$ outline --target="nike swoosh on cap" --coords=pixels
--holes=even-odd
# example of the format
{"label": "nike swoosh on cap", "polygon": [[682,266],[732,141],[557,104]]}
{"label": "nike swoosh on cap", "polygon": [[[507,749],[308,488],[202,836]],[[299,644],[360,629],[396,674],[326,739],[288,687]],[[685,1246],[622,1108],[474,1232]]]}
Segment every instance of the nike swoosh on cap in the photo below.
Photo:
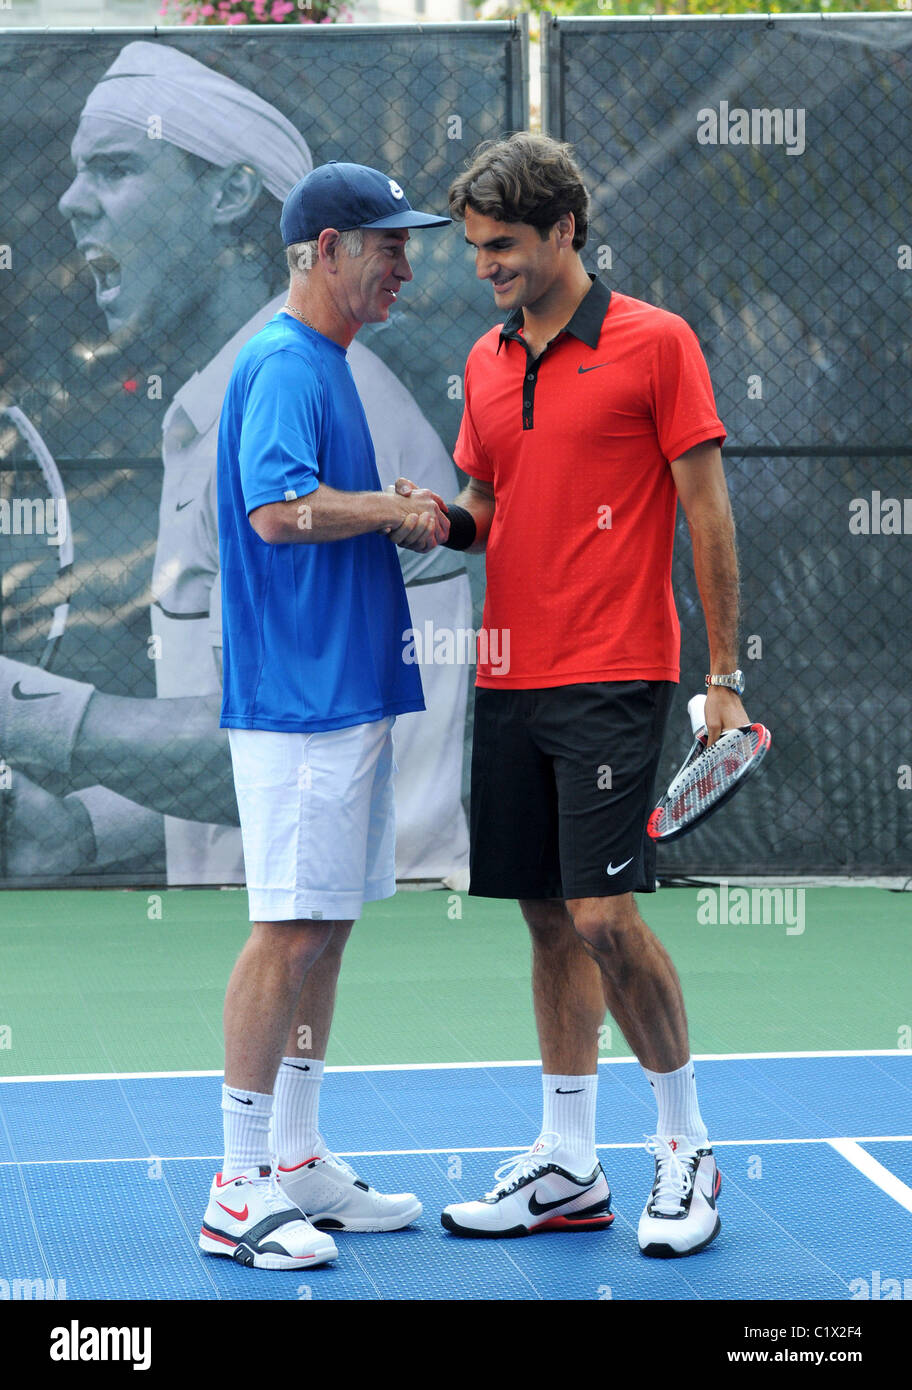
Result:
{"label": "nike swoosh on cap", "polygon": [[36,700],[55,697],[59,695],[60,691],[53,691],[30,693],[22,691],[20,682],[16,681],[11,689],[13,699],[26,701],[31,700]]}
{"label": "nike swoosh on cap", "polygon": [[610,862],[605,871],[609,875],[615,875],[632,862],[633,855],[628,860],[617,866],[613,866]]}

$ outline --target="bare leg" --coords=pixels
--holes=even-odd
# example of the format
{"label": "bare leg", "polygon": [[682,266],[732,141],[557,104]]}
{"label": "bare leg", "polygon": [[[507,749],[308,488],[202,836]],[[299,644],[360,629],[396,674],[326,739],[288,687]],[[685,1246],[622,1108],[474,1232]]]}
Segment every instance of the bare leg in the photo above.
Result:
{"label": "bare leg", "polygon": [[640,1064],[657,1073],[675,1071],[687,1062],[689,1055],[686,1014],[679,978],[667,952],[640,916],[632,893],[613,897],[573,899],[567,901],[567,909],[584,946],[601,971],[605,1002]]}
{"label": "bare leg", "polygon": [[598,1030],[605,1016],[605,1005],[599,968],[581,940],[562,900],[522,900],[520,906],[530,931],[532,943],[532,990],[544,1073],[548,1075],[593,1075],[597,1072],[598,1049]]}
{"label": "bare leg", "polygon": [[236,1088],[271,1095],[282,1050],[306,976],[327,946],[335,924],[300,920],[269,923],[256,923],[229,979],[224,1008],[224,1026],[226,1049],[225,1083]]}
{"label": "bare leg", "polygon": [[289,1057],[300,1055],[321,1060],[325,1057],[335,1003],[337,982],[343,953],[353,925],[351,921],[335,922],[333,932],[324,950],[308,972],[295,1008],[283,1055]]}

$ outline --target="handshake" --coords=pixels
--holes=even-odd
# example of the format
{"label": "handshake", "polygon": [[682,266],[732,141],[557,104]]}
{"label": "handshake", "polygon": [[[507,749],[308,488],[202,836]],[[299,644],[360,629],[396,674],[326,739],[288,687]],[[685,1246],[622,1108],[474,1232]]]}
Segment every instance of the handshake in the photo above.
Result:
{"label": "handshake", "polygon": [[385,523],[379,530],[397,545],[414,551],[425,552],[445,543],[449,539],[450,523],[446,505],[441,497],[426,488],[422,488],[409,480],[401,477],[387,488],[387,492],[395,496],[397,520]]}

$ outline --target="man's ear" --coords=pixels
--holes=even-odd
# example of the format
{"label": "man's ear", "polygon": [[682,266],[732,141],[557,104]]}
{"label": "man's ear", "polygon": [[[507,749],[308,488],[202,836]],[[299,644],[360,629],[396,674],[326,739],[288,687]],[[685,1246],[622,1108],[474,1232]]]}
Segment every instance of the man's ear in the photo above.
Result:
{"label": "man's ear", "polygon": [[575,233],[575,215],[569,211],[560,216],[555,226],[559,246],[571,247]]}
{"label": "man's ear", "polygon": [[252,166],[245,164],[235,164],[224,169],[214,169],[210,177],[212,185],[212,218],[214,226],[225,226],[246,216],[256,205],[263,187],[261,176]]}
{"label": "man's ear", "polygon": [[318,239],[318,257],[327,272],[334,274],[338,272],[339,258],[341,247],[341,235],[334,227],[322,231]]}

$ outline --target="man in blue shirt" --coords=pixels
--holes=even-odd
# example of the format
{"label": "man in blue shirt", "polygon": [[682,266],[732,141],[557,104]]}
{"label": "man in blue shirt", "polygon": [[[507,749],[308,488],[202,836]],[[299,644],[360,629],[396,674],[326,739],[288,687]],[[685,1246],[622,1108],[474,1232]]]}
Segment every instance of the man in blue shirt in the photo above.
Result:
{"label": "man in blue shirt", "polygon": [[450,220],[412,210],[397,182],[365,166],[331,162],[302,178],[284,202],[281,225],[292,280],[286,305],[239,353],[223,406],[217,445],[224,668],[222,723],[229,731],[253,929],[229,982],[225,1007],[224,1163],[213,1180],[199,1247],[261,1268],[299,1268],[332,1260],[337,1254],[330,1230],[389,1231],[410,1224],[422,1211],[414,1194],[378,1194],[326,1147],[318,1128],[319,1091],[342,950],[363,903],[395,893],[391,731],[396,715],[425,708],[417,668],[403,660],[403,634],[411,627],[404,586],[391,540],[421,552],[448,539],[444,503],[424,492],[419,500],[381,491],[370,434],[345,353],[363,323],[385,321],[403,283],[412,277],[405,250],[410,227],[446,225]]}

